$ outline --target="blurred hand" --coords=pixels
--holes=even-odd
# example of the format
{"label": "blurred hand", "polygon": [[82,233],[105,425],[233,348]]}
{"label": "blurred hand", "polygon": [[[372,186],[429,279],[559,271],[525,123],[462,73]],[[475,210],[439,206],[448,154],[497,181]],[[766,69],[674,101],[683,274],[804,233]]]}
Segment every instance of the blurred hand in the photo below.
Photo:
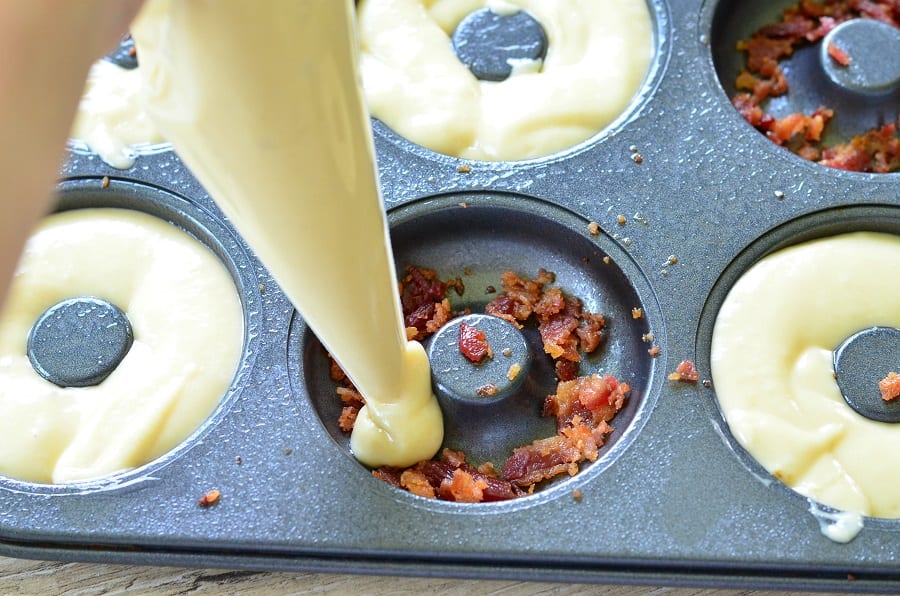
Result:
{"label": "blurred hand", "polygon": [[22,246],[37,221],[50,207],[53,188],[66,141],[90,65],[115,46],[140,8],[142,0],[0,0],[0,153],[0,179],[3,185],[0,196],[0,306],[3,301]]}

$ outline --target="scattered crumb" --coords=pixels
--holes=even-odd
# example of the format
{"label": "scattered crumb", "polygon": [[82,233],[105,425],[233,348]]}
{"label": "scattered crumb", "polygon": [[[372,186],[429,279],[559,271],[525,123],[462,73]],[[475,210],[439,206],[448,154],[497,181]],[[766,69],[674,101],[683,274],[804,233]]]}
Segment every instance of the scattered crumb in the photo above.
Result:
{"label": "scattered crumb", "polygon": [[464,275],[469,276],[473,275],[472,274],[472,270],[470,268],[466,267],[463,271]]}
{"label": "scattered crumb", "polygon": [[236,464],[238,465],[242,465],[242,458],[241,456],[237,456],[235,459]]}
{"label": "scattered crumb", "polygon": [[633,320],[634,319],[641,319],[643,316],[643,312],[642,308],[637,307],[633,307],[631,312]]}
{"label": "scattered crumb", "polygon": [[466,164],[462,164],[457,167],[457,172],[467,174],[471,172],[471,167]]}
{"label": "scattered crumb", "polygon": [[292,455],[293,451],[291,448],[285,448],[284,451],[284,455],[288,456]]}
{"label": "scattered crumb", "polygon": [[699,378],[699,374],[693,362],[689,360],[683,360],[676,368],[676,370],[667,376],[668,380],[673,381],[696,382]]}
{"label": "scattered crumb", "polygon": [[600,230],[600,227],[598,223],[594,221],[591,221],[588,225],[588,229],[590,234],[593,235],[598,235]]}
{"label": "scattered crumb", "polygon": [[642,336],[642,341],[646,343],[652,343],[655,339],[655,337],[652,331],[651,331],[643,335]]}
{"label": "scattered crumb", "polygon": [[669,272],[668,269],[662,269],[660,273],[664,277],[668,276]]}
{"label": "scattered crumb", "polygon": [[774,190],[774,195],[777,199],[782,200],[785,198],[785,194],[783,191],[777,190],[775,192]]}
{"label": "scattered crumb", "polygon": [[136,46],[134,45],[133,45],[128,48],[128,55],[132,57],[136,56],[137,52]]}
{"label": "scattered crumb", "polygon": [[512,354],[512,349],[510,348],[506,348],[502,351],[502,355],[506,357],[510,357]]}
{"label": "scattered crumb", "polygon": [[457,205],[464,209],[468,207],[468,206],[467,202],[461,202]]}
{"label": "scattered crumb", "polygon": [[496,293],[496,288],[492,285],[488,285],[485,291],[486,294],[491,294]]}
{"label": "scattered crumb", "polygon": [[652,357],[655,358],[659,356],[661,350],[660,350],[659,346],[653,345],[655,346],[653,346],[647,350],[648,354]]}
{"label": "scattered crumb", "polygon": [[206,508],[216,504],[219,502],[221,494],[218,489],[212,489],[204,494],[198,501],[199,506]]}
{"label": "scattered crumb", "polygon": [[603,259],[604,264],[610,264],[611,262],[611,258],[608,256],[604,256]]}
{"label": "scattered crumb", "polygon": [[666,262],[664,263],[664,267],[666,266],[670,266],[674,265],[678,263],[678,258],[675,254],[668,256]]}
{"label": "scattered crumb", "polygon": [[632,159],[635,163],[639,164],[643,163],[643,158],[640,153],[635,153],[632,155]]}
{"label": "scattered crumb", "polygon": [[711,380],[707,379],[704,379],[702,382],[703,387],[708,389],[712,387],[712,383]]}
{"label": "scattered crumb", "polygon": [[261,293],[265,293],[266,289],[266,288],[265,284],[259,284],[259,290]]}
{"label": "scattered crumb", "polygon": [[521,370],[521,367],[519,363],[514,363],[509,369],[507,373],[507,377],[509,381],[513,381],[517,377]]}
{"label": "scattered crumb", "polygon": [[576,488],[572,492],[572,496],[575,500],[579,501],[583,498],[583,494],[581,490]]}
{"label": "scattered crumb", "polygon": [[108,176],[104,176],[101,182],[101,188],[105,189],[109,187],[110,183],[110,180]]}
{"label": "scattered crumb", "polygon": [[492,383],[489,383],[481,387],[476,390],[476,394],[482,397],[490,397],[496,394],[500,390],[497,386]]}
{"label": "scattered crumb", "polygon": [[890,372],[886,377],[879,382],[879,387],[883,401],[891,401],[900,397],[900,376],[895,372]]}
{"label": "scattered crumb", "polygon": [[624,225],[627,223],[627,219],[623,214],[622,216],[621,214],[617,216],[617,223],[620,225]]}
{"label": "scattered crumb", "polygon": [[631,246],[632,244],[632,239],[631,241],[630,237],[626,237],[624,238],[623,239],[623,244],[626,246]]}
{"label": "scattered crumb", "polygon": [[649,226],[650,224],[649,220],[648,220],[640,213],[636,213],[633,217],[634,220],[646,226]]}

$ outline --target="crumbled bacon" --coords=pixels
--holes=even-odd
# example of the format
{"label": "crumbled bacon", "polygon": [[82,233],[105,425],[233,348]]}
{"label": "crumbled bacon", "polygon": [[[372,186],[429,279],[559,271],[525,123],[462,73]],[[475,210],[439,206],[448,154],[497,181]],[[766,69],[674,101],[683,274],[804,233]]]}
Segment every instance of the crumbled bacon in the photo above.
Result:
{"label": "crumbled bacon", "polygon": [[464,322],[459,325],[458,344],[459,350],[467,359],[476,364],[481,363],[485,358],[492,356],[492,351],[488,342],[485,332],[477,327],[471,326]]}
{"label": "crumbled bacon", "polygon": [[[613,429],[608,423],[624,405],[630,387],[611,375],[578,377],[581,354],[595,351],[600,346],[606,321],[601,314],[584,311],[580,299],[566,295],[560,288],[547,287],[555,281],[554,275],[542,269],[534,280],[509,271],[501,275],[502,291],[485,309],[487,313],[506,319],[520,328],[536,322],[546,352],[554,359],[558,383],[556,393],[545,398],[543,415],[557,417],[557,434],[515,449],[498,472],[490,461],[475,467],[466,462],[465,453],[444,448],[439,459],[423,460],[405,469],[382,467],[373,471],[373,475],[394,486],[420,496],[462,502],[496,501],[517,498],[534,490],[536,484],[562,474],[576,474],[582,461],[595,461],[607,436]],[[444,296],[448,287],[460,287],[461,283],[446,283],[439,280],[433,270],[411,267],[399,285],[408,337],[419,339],[435,331],[453,316],[449,302]],[[350,431],[364,400],[339,368],[331,376],[347,386],[337,389],[344,406],[339,423],[344,431]],[[460,324],[459,350],[476,364],[491,354],[484,331],[465,324]],[[498,390],[490,384],[478,389],[479,394],[490,395]]]}
{"label": "crumbled bacon", "polygon": [[462,452],[444,449],[441,454],[441,459],[425,460],[405,470],[387,467],[382,467],[373,471],[373,475],[399,488],[403,488],[403,475],[410,470],[416,474],[407,476],[407,481],[411,483],[415,480],[415,485],[421,496],[426,496],[423,481],[434,491],[434,496],[443,499],[470,502],[477,495],[480,501],[488,502],[513,499],[523,495],[523,491],[517,486],[492,474],[493,469],[482,466],[477,469],[468,464]]}
{"label": "crumbled bacon", "polygon": [[412,469],[406,469],[401,473],[399,482],[401,487],[413,494],[428,498],[433,498],[436,496],[434,488],[429,482],[425,474],[420,471]]}
{"label": "crumbled bacon", "polygon": [[699,378],[699,374],[694,363],[690,360],[684,360],[679,363],[674,372],[670,373],[667,378],[672,381],[696,382]]}
{"label": "crumbled bacon", "polygon": [[424,305],[442,301],[446,294],[446,284],[437,278],[436,272],[433,270],[410,266],[407,269],[407,275],[400,281],[400,290],[402,310],[406,317]]}
{"label": "crumbled bacon", "polygon": [[[803,0],[783,12],[781,21],[763,26],[747,39],[738,43],[737,49],[746,53],[746,69],[739,74],[735,82],[736,93],[732,99],[733,105],[746,121],[776,143],[804,158],[831,167],[855,171],[882,173],[900,170],[900,139],[896,138],[893,124],[858,135],[845,143],[831,148],[822,148],[820,144],[824,127],[834,114],[832,110],[822,107],[810,115],[793,114],[777,119],[764,111],[761,105],[766,99],[788,93],[788,83],[778,62],[792,54],[798,47],[819,41],[840,23],[855,18],[871,18],[900,28],[900,2],[896,0],[828,0],[819,3]],[[852,58],[832,43],[826,48],[831,58],[846,67]]]}
{"label": "crumbled bacon", "polygon": [[217,489],[212,489],[201,496],[198,502],[200,507],[207,508],[219,502],[221,496],[221,492]]}
{"label": "crumbled bacon", "polygon": [[556,393],[547,397],[544,402],[543,415],[556,417],[558,430],[575,425],[579,421],[595,425],[612,419],[623,406],[626,396],[630,389],[627,383],[620,383],[618,379],[611,375],[593,375],[578,378],[570,381],[563,381],[558,384]]}
{"label": "crumbled bacon", "polygon": [[842,66],[847,66],[851,63],[852,59],[847,52],[832,42],[827,45],[827,54],[837,63]]}
{"label": "crumbled bacon", "polygon": [[893,122],[876,129],[855,137],[848,142],[823,150],[820,163],[836,168],[853,171],[883,173],[900,170],[900,139],[896,135],[896,126]]}
{"label": "crumbled bacon", "polygon": [[891,401],[900,397],[900,375],[894,372],[890,372],[886,377],[879,382],[879,388],[883,401]]}
{"label": "crumbled bacon", "polygon": [[602,315],[583,311],[581,301],[576,298],[565,295],[560,288],[552,287],[545,290],[544,286],[556,280],[553,274],[541,269],[534,280],[523,278],[513,272],[505,272],[502,277],[503,293],[489,303],[485,309],[487,313],[508,320],[520,328],[533,315],[537,318],[539,331],[544,345],[545,352],[557,361],[562,360],[577,362],[581,360],[579,349],[587,353],[595,351],[600,343],[605,320]]}

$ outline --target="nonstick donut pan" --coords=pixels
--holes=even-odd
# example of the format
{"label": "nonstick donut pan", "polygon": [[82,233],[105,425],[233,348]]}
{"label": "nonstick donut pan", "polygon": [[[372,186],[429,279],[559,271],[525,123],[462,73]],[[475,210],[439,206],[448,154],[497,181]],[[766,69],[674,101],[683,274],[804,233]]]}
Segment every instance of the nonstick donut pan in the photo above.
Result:
{"label": "nonstick donut pan", "polygon": [[[734,44],[777,17],[790,2],[735,0],[647,0],[655,26],[655,58],[640,93],[621,117],[585,143],[548,157],[516,162],[482,162],[447,157],[411,143],[373,120],[377,158],[399,276],[408,264],[434,268],[442,278],[462,277],[467,291],[451,301],[480,313],[504,270],[534,277],[540,268],[555,272],[556,284],[607,318],[607,337],[599,350],[582,361],[582,373],[611,373],[628,382],[632,391],[596,461],[520,499],[471,505],[420,498],[381,481],[351,456],[347,436],[336,427],[340,408],[324,350],[268,273],[174,152],[164,147],[141,153],[130,170],[115,170],[83,148],[71,147],[60,175],[60,210],[102,205],[141,210],[171,222],[210,247],[231,273],[245,310],[244,356],[232,386],[208,420],[175,450],[142,467],[92,482],[46,486],[0,477],[0,553],[19,557],[108,562],[464,577],[886,592],[900,591],[900,520],[869,518],[853,541],[839,544],[824,536],[812,502],[777,480],[735,441],[719,408],[710,374],[710,344],[715,317],[730,286],[754,261],[780,247],[845,231],[874,230],[900,234],[900,173],[852,173],[810,162],[773,143],[744,120],[731,103],[741,58]],[[444,403],[448,439],[478,458],[499,458],[512,447],[553,432],[553,421],[522,415],[553,391],[552,368],[535,349],[521,394],[497,406]],[[848,85],[835,92],[850,115],[843,128],[868,119],[898,118],[897,86],[870,102]],[[666,379],[683,359],[695,361],[701,377],[695,384]],[[815,46],[788,72],[820,67]],[[203,508],[197,501],[213,488],[221,492],[217,503]],[[880,457],[891,457],[896,445],[885,445]],[[525,346],[537,341],[525,332]]]}

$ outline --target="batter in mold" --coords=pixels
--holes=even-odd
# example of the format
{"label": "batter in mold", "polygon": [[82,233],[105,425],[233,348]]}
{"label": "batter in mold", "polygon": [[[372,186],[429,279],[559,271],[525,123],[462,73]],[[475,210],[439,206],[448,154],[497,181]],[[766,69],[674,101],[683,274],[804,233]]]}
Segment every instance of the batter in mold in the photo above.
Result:
{"label": "batter in mold", "polygon": [[[711,364],[718,400],[733,435],[766,469],[796,491],[820,503],[847,512],[883,518],[900,518],[900,461],[890,452],[900,441],[900,425],[875,421],[863,416],[847,405],[836,382],[833,351],[847,338],[864,329],[878,326],[900,328],[900,238],[892,235],[862,232],[830,237],[790,247],[767,256],[745,273],[731,289],[716,319],[712,341]],[[878,378],[872,380],[872,391],[878,395]]]}
{"label": "batter in mold", "polygon": [[245,0],[222,0],[214,3],[191,0],[149,0],[132,28],[141,61],[148,111],[180,155],[266,265],[305,320],[366,398],[351,437],[352,453],[365,464],[405,466],[434,455],[444,438],[441,411],[432,393],[428,359],[422,344],[407,340],[401,316],[384,207],[379,194],[369,119],[359,91],[354,36],[354,4],[349,0],[272,0],[261,7]]}
{"label": "batter in mold", "polygon": [[161,143],[165,140],[144,109],[141,94],[141,75],[138,69],[127,69],[104,59],[98,61],[91,67],[73,127],[70,134],[71,138],[82,141],[105,162],[114,168],[127,169],[134,165],[135,155],[134,147]]}
{"label": "batter in mold", "polygon": [[[212,252],[180,230],[154,216],[120,209],[80,209],[51,215],[44,220],[26,244],[0,322],[0,469],[2,475],[38,483],[67,483],[97,478],[145,464],[177,446],[208,417],[232,382],[243,345],[243,314],[231,275]],[[119,365],[99,384],[84,386],[60,386],[39,375],[28,356],[29,335],[44,312],[65,300],[83,296],[100,298],[125,312],[133,332],[133,342]]]}
{"label": "batter in mold", "polygon": [[[358,9],[362,78],[370,113],[407,139],[439,153],[478,160],[521,160],[550,154],[577,144],[593,136],[621,114],[639,89],[653,57],[653,27],[646,0],[511,0],[507,1],[475,0],[426,2],[422,0],[361,0]],[[541,25],[548,41],[544,61],[514,64],[512,76],[502,81],[479,80],[456,55],[451,38],[458,24],[470,13],[488,6],[496,13],[510,14],[525,10]]]}

